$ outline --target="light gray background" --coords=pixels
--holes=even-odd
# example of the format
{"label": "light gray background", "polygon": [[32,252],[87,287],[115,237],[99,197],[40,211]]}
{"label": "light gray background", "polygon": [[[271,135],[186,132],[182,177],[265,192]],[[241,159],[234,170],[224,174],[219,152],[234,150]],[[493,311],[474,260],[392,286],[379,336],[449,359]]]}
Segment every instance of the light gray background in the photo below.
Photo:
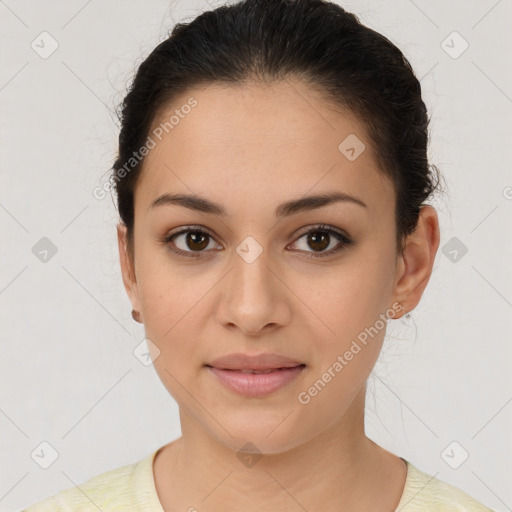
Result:
{"label": "light gray background", "polygon": [[[115,157],[118,130],[112,114],[136,68],[175,23],[210,8],[205,1],[50,1],[0,0],[1,69],[0,308],[1,341],[0,374],[0,511],[14,511],[103,472],[135,462],[180,435],[178,409],[151,366],[145,367],[132,353],[144,338],[143,326],[132,322],[130,304],[122,285],[115,232],[117,217],[111,198],[96,200],[91,191],[105,180]],[[430,284],[410,321],[390,321],[385,347],[370,381],[367,406],[367,434],[379,444],[410,461],[424,471],[456,485],[497,511],[512,510],[512,394],[510,325],[512,318],[512,199],[511,146],[512,68],[510,63],[512,0],[452,1],[433,0],[338,1],[359,16],[362,22],[383,33],[403,50],[421,80],[425,100],[432,116],[430,157],[445,176],[449,194],[435,202],[441,221],[441,243]],[[58,459],[44,470],[30,456],[45,440],[58,451]],[[470,44],[458,58],[448,55],[441,43],[455,30]],[[46,30],[60,46],[45,60],[30,45]],[[44,264],[31,251],[43,236],[49,238],[59,251]],[[452,261],[446,254],[455,236],[468,252]],[[465,449],[470,456],[457,470],[449,466],[464,455]],[[459,51],[461,41],[450,37],[445,44]],[[444,449],[456,440],[453,451]]]}

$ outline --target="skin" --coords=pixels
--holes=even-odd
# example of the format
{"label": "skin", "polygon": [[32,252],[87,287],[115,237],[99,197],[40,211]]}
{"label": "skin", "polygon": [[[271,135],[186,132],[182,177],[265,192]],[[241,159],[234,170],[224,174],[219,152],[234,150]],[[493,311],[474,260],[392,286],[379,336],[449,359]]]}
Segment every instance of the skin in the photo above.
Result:
{"label": "skin", "polygon": [[[277,510],[298,511],[393,511],[398,504],[406,481],[406,466],[400,458],[382,448],[364,434],[365,383],[380,353],[385,334],[385,327],[307,404],[299,403],[297,394],[308,389],[350,346],[360,333],[399,301],[404,308],[395,319],[416,307],[428,282],[439,243],[439,226],[435,208],[423,206],[416,231],[408,237],[403,255],[397,252],[395,242],[395,192],[392,184],[377,166],[375,154],[363,124],[348,111],[329,107],[319,94],[302,82],[290,81],[270,84],[212,85],[190,90],[155,120],[155,127],[192,96],[199,102],[148,154],[135,196],[134,260],[127,254],[126,233],[122,223],[117,228],[123,282],[134,309],[139,311],[147,336],[160,351],[153,364],[162,382],[179,406],[182,437],[160,448],[154,462],[155,486],[164,510],[235,511]],[[291,383],[265,398],[245,398],[226,389],[203,365],[231,352],[276,352],[307,364],[305,370]],[[339,202],[275,221],[274,210],[281,203],[308,195],[333,191],[348,193],[366,202],[367,208],[348,202]],[[194,193],[224,206],[227,217],[194,211],[175,204],[149,209],[149,204],[163,193]],[[313,256],[339,245],[334,235],[324,250],[308,244],[304,231],[321,223],[343,231],[355,242],[330,257]],[[187,225],[201,226],[213,234],[202,253],[182,235],[174,240],[175,247],[201,256],[197,258],[174,255],[161,241],[170,232]],[[264,252],[249,265],[235,250],[247,236],[253,236]],[[355,134],[367,148],[352,162],[337,147],[349,134]],[[236,453],[249,441],[264,455],[250,467],[241,462]]]}

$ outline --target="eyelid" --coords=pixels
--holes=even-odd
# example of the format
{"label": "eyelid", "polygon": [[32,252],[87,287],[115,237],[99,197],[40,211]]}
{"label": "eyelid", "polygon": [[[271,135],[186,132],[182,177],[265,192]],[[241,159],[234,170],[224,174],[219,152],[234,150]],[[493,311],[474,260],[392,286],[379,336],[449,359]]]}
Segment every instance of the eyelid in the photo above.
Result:
{"label": "eyelid", "polygon": [[341,236],[345,238],[349,238],[348,234],[346,234],[341,230],[331,225],[325,224],[319,223],[321,224],[315,224],[306,226],[298,231],[295,235],[297,237],[301,237],[306,234],[315,230],[322,231],[334,232]]}

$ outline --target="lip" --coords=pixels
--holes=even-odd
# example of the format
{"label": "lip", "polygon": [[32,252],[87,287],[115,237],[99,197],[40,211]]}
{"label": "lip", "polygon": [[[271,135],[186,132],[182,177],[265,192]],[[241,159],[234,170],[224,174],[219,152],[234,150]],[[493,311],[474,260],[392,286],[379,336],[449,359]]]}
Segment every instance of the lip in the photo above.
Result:
{"label": "lip", "polygon": [[255,355],[251,355],[243,353],[233,353],[217,358],[206,366],[227,370],[261,370],[285,368],[292,368],[304,364],[300,361],[291,359],[287,357],[272,353],[264,353]]}
{"label": "lip", "polygon": [[[207,369],[228,389],[243,396],[256,398],[265,396],[275,392],[287,385],[300,375],[306,366],[305,363],[276,354],[270,353],[255,355],[250,355],[242,353],[234,353],[219,358],[206,365]],[[264,373],[250,373],[251,370],[260,371],[267,371]]]}
{"label": "lip", "polygon": [[245,373],[240,370],[219,369],[208,365],[207,368],[225,387],[234,392],[246,397],[259,398],[273,393],[287,385],[300,375],[306,366],[303,364],[298,366],[281,368],[275,368],[267,373]]}

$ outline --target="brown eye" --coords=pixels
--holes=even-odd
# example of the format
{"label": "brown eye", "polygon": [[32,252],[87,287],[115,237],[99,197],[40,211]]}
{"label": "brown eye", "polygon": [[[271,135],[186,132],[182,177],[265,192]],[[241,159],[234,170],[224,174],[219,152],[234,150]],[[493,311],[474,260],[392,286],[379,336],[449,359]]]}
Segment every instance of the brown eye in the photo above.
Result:
{"label": "brown eye", "polygon": [[[163,242],[168,246],[169,250],[180,255],[196,257],[201,255],[200,253],[205,252],[213,238],[209,233],[201,229],[197,228],[192,229],[188,228],[173,234],[165,238]],[[219,247],[217,243],[212,245]]]}
{"label": "brown eye", "polygon": [[[320,225],[313,228],[303,234],[293,245],[297,244],[305,238],[304,247],[299,248],[299,252],[303,252],[307,253],[313,258],[333,255],[345,248],[354,243],[348,236],[335,229],[324,225]],[[163,241],[170,251],[181,256],[194,257],[199,257],[204,255],[201,253],[209,253],[208,248],[212,242],[212,249],[222,249],[210,233],[200,228],[193,228],[189,227],[166,237]]]}
{"label": "brown eye", "polygon": [[[332,228],[322,225],[313,228],[302,235],[295,243],[296,245],[300,240],[305,239],[303,247],[298,249],[311,254],[311,257],[320,257],[332,255],[347,247],[353,243],[351,239],[342,233]],[[331,247],[329,250],[325,250],[329,247]],[[339,244],[335,244],[337,240]],[[312,251],[307,248],[313,249]]]}
{"label": "brown eye", "polygon": [[310,232],[307,236],[307,243],[316,251],[321,251],[325,250],[328,246],[330,241],[330,235],[325,232],[316,231],[314,232]]}
{"label": "brown eye", "polygon": [[197,250],[201,251],[207,247],[209,242],[209,235],[205,233],[197,231],[191,231],[186,233],[185,241],[185,245],[192,250]]}

